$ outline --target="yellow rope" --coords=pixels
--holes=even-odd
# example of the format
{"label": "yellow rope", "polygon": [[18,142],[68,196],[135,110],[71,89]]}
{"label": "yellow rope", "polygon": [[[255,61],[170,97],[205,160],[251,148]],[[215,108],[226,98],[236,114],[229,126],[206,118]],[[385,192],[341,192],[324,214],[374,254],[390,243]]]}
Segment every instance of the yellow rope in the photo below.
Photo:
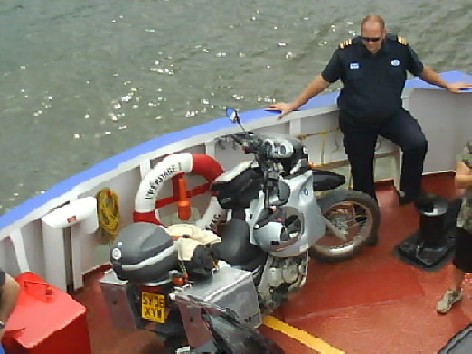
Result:
{"label": "yellow rope", "polygon": [[[316,132],[312,133],[298,134],[297,133],[296,138],[303,142],[305,140],[309,137],[314,136],[321,135],[322,137],[320,156],[320,165],[317,166],[322,168],[325,164],[325,157],[326,141],[327,137],[330,133],[334,133],[341,130],[338,126],[337,128],[330,130],[323,130]],[[352,175],[349,171],[349,174],[347,186],[350,189],[352,189]],[[339,147],[336,140],[335,139],[335,143],[336,149],[333,151],[335,151],[340,148]]]}
{"label": "yellow rope", "polygon": [[100,229],[99,230],[98,238],[100,243],[107,244],[111,243],[117,236],[118,232],[119,222],[119,216],[118,195],[112,191],[108,188],[104,188],[96,194],[97,204],[97,210]]}
{"label": "yellow rope", "polygon": [[312,133],[298,134],[296,135],[297,139],[302,140],[302,141],[307,139],[309,137],[319,135],[327,135],[328,133],[332,133],[337,131],[341,131],[339,127],[336,128],[331,130],[324,130]]}

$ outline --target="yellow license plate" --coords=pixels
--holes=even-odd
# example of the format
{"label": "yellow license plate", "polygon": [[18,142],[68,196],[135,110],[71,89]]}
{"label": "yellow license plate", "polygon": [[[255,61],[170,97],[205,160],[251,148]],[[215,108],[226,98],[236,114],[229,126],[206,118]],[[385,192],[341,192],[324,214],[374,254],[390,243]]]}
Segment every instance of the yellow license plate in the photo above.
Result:
{"label": "yellow license plate", "polygon": [[165,300],[164,295],[146,292],[142,292],[141,297],[141,302],[142,318],[151,321],[159,323],[165,323]]}

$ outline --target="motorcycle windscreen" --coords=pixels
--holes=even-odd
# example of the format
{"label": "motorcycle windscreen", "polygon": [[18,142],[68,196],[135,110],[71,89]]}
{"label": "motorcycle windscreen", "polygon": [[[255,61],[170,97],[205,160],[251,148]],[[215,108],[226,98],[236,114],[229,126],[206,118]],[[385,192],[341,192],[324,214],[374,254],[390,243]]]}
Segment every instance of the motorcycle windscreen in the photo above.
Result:
{"label": "motorcycle windscreen", "polygon": [[247,326],[238,321],[237,317],[215,305],[187,296],[179,294],[175,298],[180,310],[188,342],[193,349],[208,348],[208,344],[211,343],[215,346],[219,353],[238,354],[253,354],[266,353],[281,354],[285,352],[275,343],[269,339],[262,336],[257,330]]}

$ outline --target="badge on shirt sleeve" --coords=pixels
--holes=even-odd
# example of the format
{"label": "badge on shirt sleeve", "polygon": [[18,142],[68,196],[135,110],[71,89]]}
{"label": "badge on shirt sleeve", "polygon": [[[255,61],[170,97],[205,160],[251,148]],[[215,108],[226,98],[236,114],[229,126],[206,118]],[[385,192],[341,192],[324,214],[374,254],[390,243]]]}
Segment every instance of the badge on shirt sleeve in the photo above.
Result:
{"label": "badge on shirt sleeve", "polygon": [[408,41],[403,37],[402,36],[398,36],[397,38],[398,42],[405,46],[408,45]]}
{"label": "badge on shirt sleeve", "polygon": [[355,70],[360,68],[359,63],[355,62],[351,62],[353,63],[350,63],[350,68],[351,70]]}
{"label": "badge on shirt sleeve", "polygon": [[391,60],[391,66],[400,66],[400,60],[396,59],[392,59],[394,60]]}

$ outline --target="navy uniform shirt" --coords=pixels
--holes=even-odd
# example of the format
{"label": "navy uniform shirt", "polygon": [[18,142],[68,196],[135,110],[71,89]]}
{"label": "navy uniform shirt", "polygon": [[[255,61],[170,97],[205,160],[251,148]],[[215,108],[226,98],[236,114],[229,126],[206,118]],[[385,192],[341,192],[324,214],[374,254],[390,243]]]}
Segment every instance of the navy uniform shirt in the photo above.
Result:
{"label": "navy uniform shirt", "polygon": [[423,71],[423,65],[417,55],[404,38],[389,33],[383,41],[381,48],[376,54],[372,54],[365,48],[360,37],[356,37],[340,44],[327,65],[321,74],[324,79],[331,83],[341,79],[344,85],[337,102],[341,112],[345,112],[359,122],[375,124],[385,121],[399,112],[402,106],[401,94],[407,75],[406,70],[417,77]]}

